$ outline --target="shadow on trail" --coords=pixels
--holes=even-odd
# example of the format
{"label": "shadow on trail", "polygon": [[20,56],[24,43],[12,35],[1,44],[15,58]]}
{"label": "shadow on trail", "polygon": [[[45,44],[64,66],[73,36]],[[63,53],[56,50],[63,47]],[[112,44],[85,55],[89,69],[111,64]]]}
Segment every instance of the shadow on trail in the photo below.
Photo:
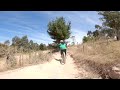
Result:
{"label": "shadow on trail", "polygon": [[62,60],[63,59],[55,59],[55,60],[61,62],[59,63],[63,65]]}
{"label": "shadow on trail", "polygon": [[55,59],[55,60],[60,62],[61,64],[62,60],[63,59]]}

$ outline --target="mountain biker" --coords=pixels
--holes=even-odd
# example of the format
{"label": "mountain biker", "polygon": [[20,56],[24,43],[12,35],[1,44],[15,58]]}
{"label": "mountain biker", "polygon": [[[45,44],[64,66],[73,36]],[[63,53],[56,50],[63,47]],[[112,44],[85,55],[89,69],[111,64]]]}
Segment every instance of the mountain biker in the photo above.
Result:
{"label": "mountain biker", "polygon": [[61,40],[59,45],[61,56],[62,58],[62,55],[64,52],[66,57],[67,44],[66,45],[65,41]]}

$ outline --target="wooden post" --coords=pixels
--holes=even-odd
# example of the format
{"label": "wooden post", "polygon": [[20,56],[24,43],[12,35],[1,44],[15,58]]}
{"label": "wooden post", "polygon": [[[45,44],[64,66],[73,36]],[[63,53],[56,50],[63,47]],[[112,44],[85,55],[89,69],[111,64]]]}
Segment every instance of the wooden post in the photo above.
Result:
{"label": "wooden post", "polygon": [[29,63],[30,65],[31,57],[31,52],[29,50]]}
{"label": "wooden post", "polygon": [[21,65],[21,50],[20,52],[19,63],[20,67]]}
{"label": "wooden post", "polygon": [[22,49],[20,49],[20,66],[22,66]]}
{"label": "wooden post", "polygon": [[23,53],[23,47],[22,50],[22,66],[23,64],[23,58],[24,60]]}
{"label": "wooden post", "polygon": [[37,58],[37,54],[36,56],[37,52],[36,50],[35,53],[35,60],[34,60],[36,64]]}

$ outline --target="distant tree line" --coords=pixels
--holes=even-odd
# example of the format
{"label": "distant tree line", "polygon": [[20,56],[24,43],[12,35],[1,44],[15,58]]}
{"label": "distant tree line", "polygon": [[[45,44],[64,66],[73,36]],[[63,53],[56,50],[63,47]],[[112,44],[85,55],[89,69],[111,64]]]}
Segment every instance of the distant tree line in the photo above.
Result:
{"label": "distant tree line", "polygon": [[119,42],[120,38],[120,12],[118,11],[99,11],[98,14],[102,16],[100,19],[102,22],[102,26],[98,25],[95,25],[95,30],[89,31],[87,32],[87,36],[84,36],[83,39],[83,43],[84,43],[91,40],[97,40],[103,38],[103,39],[108,38],[114,38],[116,35],[116,38]]}
{"label": "distant tree line", "polygon": [[17,53],[18,52],[22,50],[24,52],[35,51],[42,50],[46,50],[47,48],[47,46],[45,44],[41,43],[42,44],[34,43],[33,40],[29,40],[26,34],[25,36],[21,37],[21,38],[17,36],[16,36],[12,38],[12,42],[10,46],[10,41],[8,40],[5,41],[4,44],[5,45],[1,44],[0,44],[3,48],[3,45],[5,47],[6,46],[7,47],[11,47],[16,48]]}

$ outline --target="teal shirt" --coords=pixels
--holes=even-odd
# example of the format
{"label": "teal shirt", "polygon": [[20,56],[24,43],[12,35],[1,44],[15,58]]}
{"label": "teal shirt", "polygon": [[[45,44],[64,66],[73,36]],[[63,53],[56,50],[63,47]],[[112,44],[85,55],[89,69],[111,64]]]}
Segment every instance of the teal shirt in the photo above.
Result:
{"label": "teal shirt", "polygon": [[66,49],[67,49],[67,47],[65,43],[64,44],[60,43],[59,46],[59,47],[61,50]]}

